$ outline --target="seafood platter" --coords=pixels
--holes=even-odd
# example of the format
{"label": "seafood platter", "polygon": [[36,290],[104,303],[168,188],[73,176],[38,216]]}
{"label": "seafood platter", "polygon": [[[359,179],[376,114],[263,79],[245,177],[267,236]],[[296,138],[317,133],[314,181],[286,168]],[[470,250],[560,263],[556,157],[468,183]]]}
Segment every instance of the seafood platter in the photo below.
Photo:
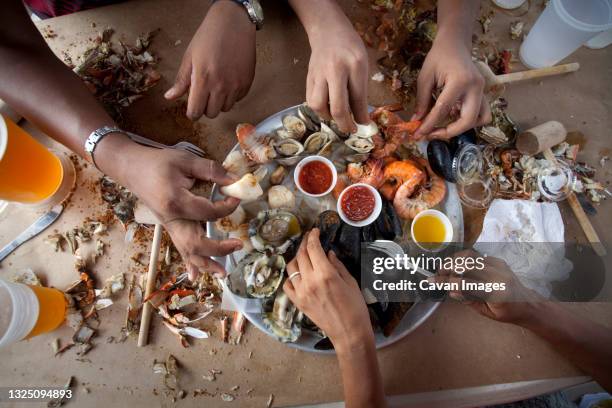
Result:
{"label": "seafood platter", "polygon": [[[236,183],[225,186],[213,186],[211,199],[215,201],[230,196],[241,199],[241,205],[229,216],[207,224],[208,237],[215,239],[237,238],[243,242],[243,248],[217,261],[224,265],[229,274],[223,282],[224,300],[241,312],[259,329],[292,347],[314,352],[333,352],[331,344],[323,332],[292,304],[282,289],[284,280],[288,278],[285,267],[296,253],[304,233],[314,227],[319,227],[321,243],[325,251],[333,250],[357,281],[361,281],[361,245],[375,242],[398,243],[397,247],[410,248],[411,236],[411,222],[420,212],[437,210],[448,218],[454,241],[463,241],[463,218],[461,206],[455,186],[434,173],[425,158],[426,144],[411,142],[409,137],[419,124],[403,121],[393,107],[369,108],[372,121],[369,125],[358,125],[355,134],[344,134],[335,124],[321,119],[305,103],[278,112],[257,125],[239,124],[236,130],[238,143],[223,162],[224,169],[240,178]],[[416,299],[410,302],[382,302],[362,291],[369,308],[378,348],[389,345],[407,335],[431,315],[440,303],[427,299]]]}

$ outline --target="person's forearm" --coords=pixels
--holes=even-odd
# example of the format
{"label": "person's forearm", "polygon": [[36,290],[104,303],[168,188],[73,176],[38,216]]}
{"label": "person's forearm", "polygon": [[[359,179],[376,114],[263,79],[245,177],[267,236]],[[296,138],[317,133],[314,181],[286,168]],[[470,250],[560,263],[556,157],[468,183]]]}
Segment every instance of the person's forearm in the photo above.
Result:
{"label": "person's forearm", "polygon": [[438,0],[438,36],[442,39],[450,38],[457,39],[461,39],[469,49],[471,45],[474,22],[478,14],[480,5],[480,1],[476,0]]}
{"label": "person's forearm", "polygon": [[[31,21],[20,0],[8,0],[3,6],[0,24],[0,97],[44,132],[79,155],[84,156],[84,142],[90,133],[101,126],[115,124],[110,117],[91,94],[79,78],[55,56]],[[96,162],[100,168],[111,173],[113,168],[117,168],[117,156],[112,153],[122,150],[128,139],[117,135],[113,135],[96,149]]]}
{"label": "person's forearm", "polygon": [[377,359],[374,339],[373,336],[368,341],[364,340],[360,344],[347,346],[336,346],[336,351],[342,375],[345,402],[346,408],[365,407],[385,407],[386,403],[382,381]]}
{"label": "person's forearm", "polygon": [[612,329],[607,328],[575,314],[567,307],[561,304],[550,302],[544,302],[536,305],[531,317],[519,324],[547,341],[561,354],[585,372],[590,375],[603,387],[608,391],[612,391],[612,336]]}
{"label": "person's forearm", "polygon": [[335,0],[289,0],[289,3],[302,23],[312,45],[313,40],[318,39],[320,35],[325,35],[325,28],[330,26],[330,24],[337,25],[343,23],[351,25],[351,23]]}

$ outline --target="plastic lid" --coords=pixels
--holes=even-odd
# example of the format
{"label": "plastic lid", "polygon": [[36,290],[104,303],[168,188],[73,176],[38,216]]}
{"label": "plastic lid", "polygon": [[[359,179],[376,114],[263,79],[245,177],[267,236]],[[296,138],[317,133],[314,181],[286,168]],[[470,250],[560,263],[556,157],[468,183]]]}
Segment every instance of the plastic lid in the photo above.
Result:
{"label": "plastic lid", "polygon": [[460,149],[453,159],[453,172],[455,173],[458,184],[464,184],[480,177],[482,172],[483,160],[483,156],[481,151],[476,144],[465,144]]}
{"label": "plastic lid", "polygon": [[572,187],[575,181],[575,175],[569,166],[561,162],[559,162],[557,166],[547,168],[541,171],[538,175],[537,181],[538,189],[543,196],[549,200],[554,201],[561,201],[567,198],[572,191]]}
{"label": "plastic lid", "polygon": [[27,285],[14,283],[0,279],[0,287],[2,290],[0,297],[3,307],[6,303],[10,304],[11,316],[9,325],[4,333],[0,332],[0,348],[21,340],[27,336],[35,326],[39,313],[39,304],[35,294]]}

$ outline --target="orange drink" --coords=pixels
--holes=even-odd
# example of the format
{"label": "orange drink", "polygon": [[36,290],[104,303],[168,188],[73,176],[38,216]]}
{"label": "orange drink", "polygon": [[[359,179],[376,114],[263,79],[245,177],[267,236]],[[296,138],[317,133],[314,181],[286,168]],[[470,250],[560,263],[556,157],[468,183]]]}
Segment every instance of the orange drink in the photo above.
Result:
{"label": "orange drink", "polygon": [[0,200],[13,201],[24,203],[39,203],[52,196],[60,188],[64,175],[63,167],[60,159],[51,152],[8,118],[0,115]]}
{"label": "orange drink", "polygon": [[39,313],[35,325],[26,338],[34,337],[40,334],[52,331],[58,327],[64,321],[67,304],[63,293],[57,289],[38,286],[29,286],[38,300],[39,306]]}
{"label": "orange drink", "polygon": [[0,348],[22,340],[30,338],[56,329],[65,319],[67,302],[62,292],[56,289],[37,286],[32,286],[7,281],[0,278],[0,335]]}

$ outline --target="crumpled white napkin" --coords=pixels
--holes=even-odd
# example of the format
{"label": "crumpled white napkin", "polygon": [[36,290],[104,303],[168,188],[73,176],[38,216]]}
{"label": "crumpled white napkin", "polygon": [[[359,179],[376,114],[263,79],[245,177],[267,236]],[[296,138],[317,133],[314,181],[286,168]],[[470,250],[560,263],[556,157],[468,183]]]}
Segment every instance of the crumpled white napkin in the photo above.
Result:
{"label": "crumpled white napkin", "polygon": [[551,292],[551,282],[565,280],[572,268],[572,263],[565,258],[564,237],[564,225],[557,203],[541,203],[524,200],[508,200],[496,199],[492,203],[485,217],[481,234],[474,245],[474,249],[482,253],[503,259],[517,276],[523,285],[534,290],[548,298]]}

